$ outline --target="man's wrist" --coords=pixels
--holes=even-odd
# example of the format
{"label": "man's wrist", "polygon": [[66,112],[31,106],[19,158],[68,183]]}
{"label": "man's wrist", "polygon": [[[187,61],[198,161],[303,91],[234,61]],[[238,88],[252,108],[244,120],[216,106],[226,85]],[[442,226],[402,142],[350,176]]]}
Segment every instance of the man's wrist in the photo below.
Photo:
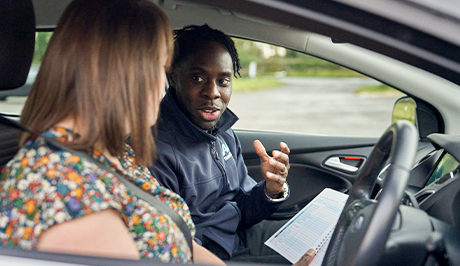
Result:
{"label": "man's wrist", "polygon": [[264,191],[267,198],[270,201],[276,202],[285,200],[289,195],[289,187],[286,181],[283,185],[283,191],[279,193],[273,194],[269,193],[269,192],[266,186],[266,182],[264,185]]}
{"label": "man's wrist", "polygon": [[[268,190],[266,186],[265,187],[265,191],[267,195],[268,196],[274,199],[277,199],[282,197],[284,193],[284,188],[283,191],[276,193],[272,193],[269,191]],[[284,184],[283,185],[284,187]]]}

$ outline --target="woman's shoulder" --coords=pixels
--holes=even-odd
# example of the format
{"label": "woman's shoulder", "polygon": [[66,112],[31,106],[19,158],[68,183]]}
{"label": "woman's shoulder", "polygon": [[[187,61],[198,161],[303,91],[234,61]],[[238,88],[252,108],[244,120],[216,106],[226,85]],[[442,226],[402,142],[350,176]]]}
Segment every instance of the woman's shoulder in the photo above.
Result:
{"label": "woman's shoulder", "polygon": [[44,139],[39,138],[35,140],[28,141],[6,165],[2,172],[2,176],[1,180],[6,181],[9,179],[16,181],[20,180],[22,176],[26,177],[31,176],[40,176],[40,179],[44,180],[57,182],[61,179],[72,178],[77,177],[82,180],[78,183],[84,182],[86,178],[82,178],[84,175],[90,178],[98,179],[104,172],[99,170],[95,164],[87,161],[76,155],[68,151],[64,151],[47,144]]}
{"label": "woman's shoulder", "polygon": [[[120,204],[109,191],[119,186],[107,172],[101,169],[95,164],[68,151],[64,151],[47,144],[42,138],[33,141],[26,143],[2,171],[0,178],[1,182],[0,201],[4,200],[6,204],[11,204],[18,198],[35,200],[48,207],[43,210],[53,208],[60,202],[65,203],[68,218],[83,216],[90,207],[94,212],[109,206],[119,210]],[[11,191],[15,192],[16,197],[11,198]],[[55,222],[62,222],[60,218]]]}

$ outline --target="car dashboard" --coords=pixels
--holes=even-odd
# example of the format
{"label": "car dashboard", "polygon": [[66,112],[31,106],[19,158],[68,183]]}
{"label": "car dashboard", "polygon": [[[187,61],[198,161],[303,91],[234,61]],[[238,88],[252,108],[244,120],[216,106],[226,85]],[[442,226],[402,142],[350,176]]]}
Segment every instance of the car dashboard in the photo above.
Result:
{"label": "car dashboard", "polygon": [[[419,143],[418,150],[405,194],[402,199],[400,208],[394,223],[392,232],[387,243],[386,253],[389,257],[401,259],[407,257],[407,254],[417,254],[417,256],[411,256],[414,260],[424,256],[420,254],[435,255],[431,258],[439,264],[441,258],[448,259],[451,265],[458,265],[460,259],[460,236],[460,137],[442,134],[430,134],[426,140]],[[389,163],[380,173],[372,197],[378,199],[389,168]],[[416,262],[409,259],[405,262],[409,265],[420,265],[423,261]],[[395,263],[395,261],[382,259],[382,263]],[[428,249],[434,245],[437,251]]]}
{"label": "car dashboard", "polygon": [[439,157],[432,169],[427,176],[427,181],[424,187],[414,194],[414,196],[421,209],[431,216],[441,220],[456,228],[460,228],[460,195],[460,137],[441,134],[433,134],[427,137],[436,149],[436,152],[431,156]]}
{"label": "car dashboard", "polygon": [[[459,229],[460,226],[460,207],[460,137],[442,134],[432,134],[427,137],[427,141],[420,142],[414,165],[412,169],[406,192],[402,200],[401,204],[422,209],[429,215],[445,222]],[[390,165],[388,164],[379,175],[376,187],[374,190],[374,197],[377,199]]]}

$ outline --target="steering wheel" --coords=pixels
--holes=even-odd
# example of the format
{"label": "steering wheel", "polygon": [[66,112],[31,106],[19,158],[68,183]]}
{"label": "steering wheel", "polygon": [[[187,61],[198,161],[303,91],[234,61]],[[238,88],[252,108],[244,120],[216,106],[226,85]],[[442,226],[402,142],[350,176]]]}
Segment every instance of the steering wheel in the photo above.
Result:
{"label": "steering wheel", "polygon": [[[349,193],[349,197],[341,214],[331,239],[322,264],[327,266],[338,265],[376,265],[384,252],[386,243],[400,204],[414,160],[418,143],[418,135],[414,125],[406,121],[401,120],[393,123],[385,132],[376,144],[359,173],[357,178]],[[385,163],[390,158],[390,165],[377,202],[369,199],[376,182],[378,175],[383,168]]]}

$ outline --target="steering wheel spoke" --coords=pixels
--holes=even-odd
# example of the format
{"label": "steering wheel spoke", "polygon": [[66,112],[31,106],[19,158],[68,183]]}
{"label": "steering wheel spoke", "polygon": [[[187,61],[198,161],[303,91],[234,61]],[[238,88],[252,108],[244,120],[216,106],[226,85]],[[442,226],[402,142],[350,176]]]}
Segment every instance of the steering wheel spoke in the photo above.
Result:
{"label": "steering wheel spoke", "polygon": [[349,223],[350,225],[358,213],[362,210],[367,206],[375,203],[375,201],[371,200],[356,200],[350,204],[346,209],[344,207],[344,211],[346,214],[347,219]]}

